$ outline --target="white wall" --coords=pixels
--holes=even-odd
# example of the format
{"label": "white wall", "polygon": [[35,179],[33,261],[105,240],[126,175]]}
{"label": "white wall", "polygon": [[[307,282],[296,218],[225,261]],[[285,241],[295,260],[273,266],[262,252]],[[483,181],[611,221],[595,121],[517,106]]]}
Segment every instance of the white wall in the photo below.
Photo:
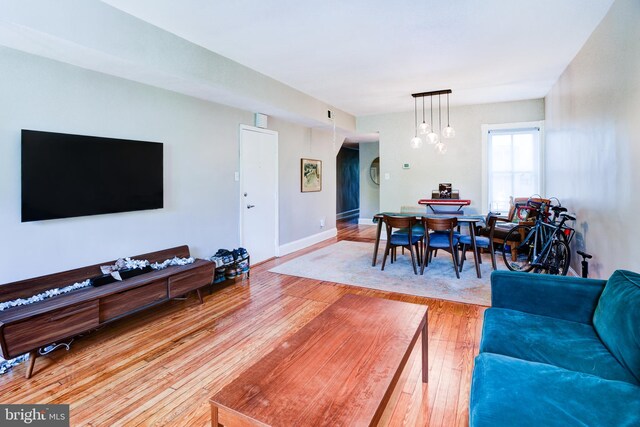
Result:
{"label": "white wall", "polygon": [[[329,132],[305,127],[280,120],[274,119],[269,121],[269,128],[279,132],[279,190],[280,246],[329,230],[335,229],[336,175],[336,152],[333,141],[333,134]],[[322,190],[318,192],[301,193],[301,158],[308,158],[322,160]],[[320,219],[325,220],[325,227],[320,226]]]}
{"label": "white wall", "polygon": [[0,44],[12,48],[78,66],[245,110],[256,111],[307,126],[331,128],[334,123],[327,118],[327,109],[331,110],[337,127],[351,132],[355,126],[355,117],[267,76],[130,15],[99,0],[13,0],[2,2],[2,14],[0,21]]}
{"label": "white wall", "polygon": [[[238,170],[238,140],[239,124],[254,124],[252,113],[204,101],[5,48],[0,47],[0,205],[0,284],[182,244],[189,244],[195,256],[209,256],[222,247],[232,248],[238,246],[239,188],[233,173]],[[164,142],[165,160],[165,209],[25,223],[20,223],[20,131],[30,129]],[[333,150],[330,135],[297,125],[274,121],[274,129],[280,131],[280,191],[281,243],[320,231],[318,216],[326,216],[327,228],[334,227],[335,185],[335,157],[327,154]],[[299,186],[299,162],[302,155],[325,159],[325,179],[323,192],[301,196]]]}
{"label": "white wall", "polygon": [[370,177],[370,170],[371,162],[377,157],[379,157],[379,142],[363,142],[359,144],[360,166],[360,220],[367,221],[371,221],[374,215],[380,211],[380,201],[379,196],[380,190],[380,186],[375,184]]}
{"label": "white wall", "polygon": [[[460,198],[472,200],[472,205],[464,210],[481,212],[482,172],[481,154],[482,150],[481,124],[488,124],[520,122],[542,120],[544,115],[544,103],[542,99],[534,100],[488,104],[455,107],[451,107],[451,125],[456,129],[456,138],[447,141],[448,151],[445,155],[438,154],[432,146],[425,144],[419,149],[412,149],[409,143],[414,134],[414,111],[399,113],[361,117],[357,118],[357,131],[364,133],[379,131],[381,168],[380,207],[381,211],[397,211],[403,206],[417,205],[419,199],[429,197],[440,182],[451,182],[454,189],[460,189]],[[410,163],[410,169],[402,169],[403,163]],[[437,122],[437,107],[434,116],[434,126]],[[384,179],[385,172],[391,176],[389,180]]]}
{"label": "white wall", "polygon": [[[592,277],[608,277],[615,269],[622,268],[640,271],[638,240],[640,236],[635,218],[640,209],[640,195],[638,191],[640,180],[640,48],[640,3],[636,0],[617,0],[585,45],[563,73],[546,98],[546,182],[548,194],[556,194],[570,210],[577,213],[577,237],[573,249],[582,249],[594,255],[590,268]],[[579,271],[578,257],[574,257],[573,266]]]}

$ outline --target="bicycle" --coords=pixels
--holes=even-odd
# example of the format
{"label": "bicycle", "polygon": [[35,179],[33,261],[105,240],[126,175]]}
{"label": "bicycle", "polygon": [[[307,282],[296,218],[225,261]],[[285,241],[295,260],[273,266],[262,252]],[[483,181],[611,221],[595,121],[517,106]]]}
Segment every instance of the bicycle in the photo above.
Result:
{"label": "bicycle", "polygon": [[513,245],[509,251],[506,247],[503,251],[503,258],[508,270],[528,272],[532,270],[537,273],[541,273],[566,275],[569,269],[571,256],[569,244],[573,237],[575,230],[565,225],[566,221],[575,221],[575,217],[566,213],[567,209],[561,206],[558,200],[558,205],[549,207],[554,212],[551,219],[544,203],[537,207],[528,208],[536,212],[528,217],[535,217],[534,225],[519,225],[511,229],[504,239],[505,245]]}

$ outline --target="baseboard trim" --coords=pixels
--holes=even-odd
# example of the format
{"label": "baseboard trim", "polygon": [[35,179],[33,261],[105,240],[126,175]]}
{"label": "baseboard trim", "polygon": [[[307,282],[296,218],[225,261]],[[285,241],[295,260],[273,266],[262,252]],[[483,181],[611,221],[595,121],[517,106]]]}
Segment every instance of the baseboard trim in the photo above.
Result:
{"label": "baseboard trim", "polygon": [[328,239],[332,238],[337,236],[337,228],[333,228],[292,242],[290,242],[279,246],[278,256],[283,256],[305,248]]}
{"label": "baseboard trim", "polygon": [[359,218],[358,223],[360,225],[375,225],[375,224],[371,218]]}
{"label": "baseboard trim", "polygon": [[348,219],[356,217],[359,217],[359,209],[353,209],[355,210],[351,210],[343,212],[342,212],[336,215],[336,220]]}

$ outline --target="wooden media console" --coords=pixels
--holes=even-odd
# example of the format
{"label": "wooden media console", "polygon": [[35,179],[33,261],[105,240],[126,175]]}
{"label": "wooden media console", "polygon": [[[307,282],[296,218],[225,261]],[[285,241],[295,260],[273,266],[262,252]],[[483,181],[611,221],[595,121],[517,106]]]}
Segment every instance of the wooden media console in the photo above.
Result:
{"label": "wooden media console", "polygon": [[[169,267],[98,287],[91,286],[28,305],[13,307],[0,312],[0,354],[7,360],[29,352],[30,358],[26,376],[30,379],[39,348],[97,328],[102,325],[196,290],[202,303],[201,288],[212,283],[214,272],[214,263],[199,259],[192,264]],[[101,275],[100,265],[115,264],[114,260],[95,265],[6,284],[0,286],[0,302],[29,297],[53,288],[62,287]],[[190,257],[189,249],[186,245],[132,257],[152,263],[175,257]]]}

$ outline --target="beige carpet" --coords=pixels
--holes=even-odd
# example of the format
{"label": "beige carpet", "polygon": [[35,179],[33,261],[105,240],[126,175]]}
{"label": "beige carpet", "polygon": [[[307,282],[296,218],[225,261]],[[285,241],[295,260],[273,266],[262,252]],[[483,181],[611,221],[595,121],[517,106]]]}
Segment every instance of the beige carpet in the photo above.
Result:
{"label": "beige carpet", "polygon": [[[381,290],[459,302],[490,306],[490,285],[491,263],[489,255],[484,255],[481,267],[482,279],[477,278],[472,255],[469,251],[460,279],[456,278],[450,254],[440,251],[431,264],[426,268],[423,276],[413,274],[409,255],[407,250],[403,256],[398,248],[398,260],[391,265],[388,260],[383,272],[381,266],[384,242],[381,243],[376,267],[371,266],[373,243],[342,241],[294,259],[270,270],[271,272]],[[499,269],[506,269],[498,253],[497,265]]]}

